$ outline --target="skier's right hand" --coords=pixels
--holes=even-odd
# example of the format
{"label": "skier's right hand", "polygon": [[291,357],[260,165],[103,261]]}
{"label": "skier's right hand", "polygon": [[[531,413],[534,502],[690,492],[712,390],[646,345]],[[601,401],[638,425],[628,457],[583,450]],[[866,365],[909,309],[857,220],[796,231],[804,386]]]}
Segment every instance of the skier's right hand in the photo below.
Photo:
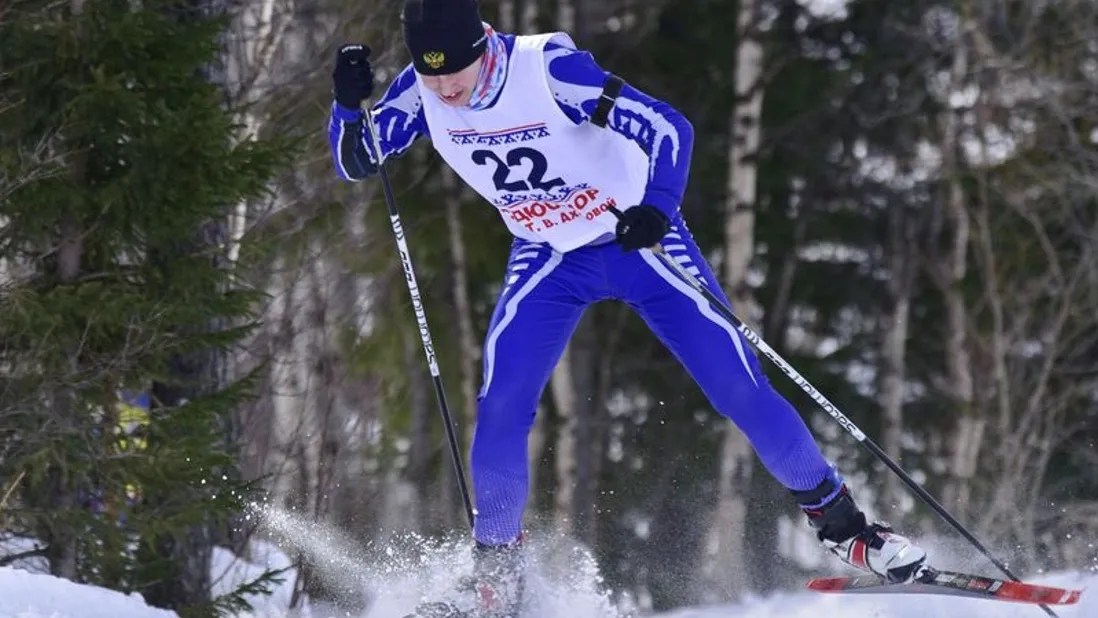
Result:
{"label": "skier's right hand", "polygon": [[351,109],[359,109],[363,101],[372,95],[374,83],[374,75],[368,59],[371,51],[368,46],[361,44],[347,44],[340,47],[337,51],[335,65],[332,73],[334,98],[339,105]]}

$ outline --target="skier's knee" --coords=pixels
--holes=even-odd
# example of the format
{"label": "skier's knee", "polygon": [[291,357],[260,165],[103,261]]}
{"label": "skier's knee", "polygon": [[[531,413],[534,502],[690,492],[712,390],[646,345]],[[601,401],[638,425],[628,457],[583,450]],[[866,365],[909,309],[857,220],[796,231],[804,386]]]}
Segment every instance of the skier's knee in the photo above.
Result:
{"label": "skier's knee", "polygon": [[532,429],[536,416],[537,398],[525,393],[516,392],[512,389],[495,389],[479,397],[477,409],[476,420],[478,434],[482,431],[528,432]]}

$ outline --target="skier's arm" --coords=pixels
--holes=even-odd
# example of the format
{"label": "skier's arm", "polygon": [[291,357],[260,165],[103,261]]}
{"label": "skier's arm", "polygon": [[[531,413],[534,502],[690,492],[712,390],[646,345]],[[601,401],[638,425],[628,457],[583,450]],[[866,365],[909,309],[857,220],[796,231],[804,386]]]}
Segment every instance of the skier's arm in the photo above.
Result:
{"label": "skier's arm", "polygon": [[[608,119],[607,128],[638,144],[650,157],[648,181],[642,203],[654,206],[670,216],[679,208],[688,180],[693,140],[693,128],[687,119],[672,106],[625,84]],[[561,110],[577,124],[590,121],[609,73],[601,68],[590,53],[565,47],[551,41],[544,47],[551,89]]]}
{"label": "skier's arm", "polygon": [[[385,94],[372,108],[375,129],[380,145],[382,159],[403,154],[418,138],[429,134],[413,69],[410,64],[390,85]],[[365,126],[365,112],[361,109],[350,109],[333,101],[329,121],[329,139],[333,161],[338,174],[343,179],[357,181],[367,177],[377,171],[377,162],[369,143],[370,138]]]}

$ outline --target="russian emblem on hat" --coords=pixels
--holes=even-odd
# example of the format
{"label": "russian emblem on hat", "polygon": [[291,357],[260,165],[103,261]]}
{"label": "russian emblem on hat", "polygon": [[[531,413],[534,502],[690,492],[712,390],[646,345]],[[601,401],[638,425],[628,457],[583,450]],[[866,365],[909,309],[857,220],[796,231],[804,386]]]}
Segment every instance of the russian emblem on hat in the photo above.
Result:
{"label": "russian emblem on hat", "polygon": [[445,61],[445,54],[442,52],[435,51],[424,53],[423,58],[426,64],[432,69],[439,69]]}

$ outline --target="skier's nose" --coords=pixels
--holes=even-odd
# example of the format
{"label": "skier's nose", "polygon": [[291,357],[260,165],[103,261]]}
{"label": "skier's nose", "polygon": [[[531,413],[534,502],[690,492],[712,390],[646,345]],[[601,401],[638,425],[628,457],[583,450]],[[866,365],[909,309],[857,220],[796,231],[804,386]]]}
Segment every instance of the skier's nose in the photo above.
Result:
{"label": "skier's nose", "polygon": [[447,76],[440,79],[439,86],[440,92],[445,96],[450,96],[457,93],[460,89],[459,81],[451,77]]}

